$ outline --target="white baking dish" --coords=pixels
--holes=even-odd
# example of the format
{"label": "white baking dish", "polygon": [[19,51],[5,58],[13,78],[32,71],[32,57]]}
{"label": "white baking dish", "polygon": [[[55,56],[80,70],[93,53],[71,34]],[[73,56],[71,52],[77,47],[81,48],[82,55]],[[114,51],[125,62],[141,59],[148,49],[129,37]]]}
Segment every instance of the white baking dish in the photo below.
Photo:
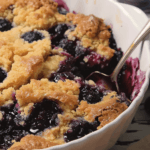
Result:
{"label": "white baking dish", "polygon": [[[128,47],[137,35],[147,21],[148,19],[144,13],[140,10],[132,6],[133,9],[128,9],[122,5],[112,0],[64,0],[70,8],[70,12],[74,10],[81,13],[87,14],[93,14],[104,19],[106,23],[112,26],[113,32],[119,48],[120,46],[124,52]],[[142,57],[140,62],[142,71],[146,71],[146,79],[139,94],[126,111],[125,111],[113,121],[105,126],[101,129],[90,134],[80,139],[61,145],[45,149],[43,150],[100,150],[107,150],[114,145],[117,140],[121,134],[125,132],[133,117],[137,109],[140,104],[147,89],[149,83],[150,67],[150,58],[149,41],[146,41],[143,48]],[[136,50],[132,53],[132,58],[139,57],[141,46],[138,46]]]}

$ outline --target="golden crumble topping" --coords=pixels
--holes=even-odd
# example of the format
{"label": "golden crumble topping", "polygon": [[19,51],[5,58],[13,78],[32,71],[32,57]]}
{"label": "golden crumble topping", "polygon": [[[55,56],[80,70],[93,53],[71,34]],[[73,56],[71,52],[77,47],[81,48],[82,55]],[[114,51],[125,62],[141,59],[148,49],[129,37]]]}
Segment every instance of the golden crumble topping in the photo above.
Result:
{"label": "golden crumble topping", "polygon": [[16,97],[20,106],[22,106],[27,105],[27,104],[32,102],[34,103],[42,101],[45,98],[59,101],[70,107],[70,109],[74,109],[78,104],[79,86],[78,84],[73,81],[69,80],[67,80],[64,82],[60,80],[58,83],[53,82],[49,82],[47,79],[43,79],[39,81],[37,80],[32,79],[30,84],[25,85],[20,88],[20,89],[16,91]]}
{"label": "golden crumble topping", "polygon": [[23,137],[20,142],[16,142],[7,150],[30,150],[37,149],[41,149],[54,146],[57,145],[59,145],[59,143],[56,143],[48,141],[45,139],[39,136],[30,135],[26,135],[28,136]]}
{"label": "golden crumble topping", "polygon": [[59,126],[55,127],[51,129],[47,129],[43,132],[41,136],[50,141],[62,144],[66,142],[64,141],[63,137],[64,133],[69,129],[69,123],[74,119],[75,119],[76,114],[75,110],[74,112],[69,112],[65,113],[62,115],[63,114],[58,114],[58,116],[60,123],[59,121]]}
{"label": "golden crumble topping", "polygon": [[6,32],[0,32],[0,55],[1,61],[0,59],[0,64],[2,64],[2,66],[6,67],[5,70],[8,71],[10,70],[11,66],[14,61],[14,56],[24,56],[31,52],[35,53],[35,57],[37,52],[38,53],[43,57],[45,57],[50,53],[51,49],[50,44],[51,44],[50,40],[50,36],[48,33],[48,32],[40,30],[37,32],[39,32],[44,35],[44,39],[36,41],[32,43],[29,43],[20,37],[24,34],[24,33],[32,31],[38,31],[33,29],[29,27],[24,27],[20,26],[15,28],[14,28]]}
{"label": "golden crumble topping", "polygon": [[1,84],[0,82],[0,88],[1,90],[4,89],[11,87],[14,87],[16,89],[20,87],[22,85],[27,83],[30,79],[35,78],[35,79],[37,78],[39,73],[41,72],[42,68],[42,64],[44,61],[43,57],[39,55],[36,55],[32,52],[27,55],[22,57],[21,57],[17,55],[14,58],[14,62],[11,69],[6,78]]}
{"label": "golden crumble topping", "polygon": [[69,39],[73,40],[75,36],[81,40],[81,44],[86,48],[90,47],[91,49],[95,51],[99,54],[106,57],[108,59],[112,58],[114,54],[115,50],[111,49],[109,46],[109,39],[111,34],[110,33],[108,30],[110,27],[105,25],[102,19],[98,18],[93,15],[86,16],[82,14],[78,14],[68,13],[67,16],[67,21],[71,22],[75,25],[77,26],[74,31],[67,31],[66,33]]}
{"label": "golden crumble topping", "polygon": [[57,71],[59,67],[61,61],[63,61],[67,58],[64,56],[55,55],[53,56],[49,56],[45,62],[43,64],[43,68],[41,74],[41,76],[45,78],[49,78],[51,74]]}
{"label": "golden crumble topping", "polygon": [[24,28],[20,26],[19,27],[13,28],[13,29],[6,32],[0,32],[0,60],[0,66],[5,69],[8,73],[8,75],[4,81],[0,85],[0,90],[5,89],[10,87],[14,87],[16,89],[20,87],[22,85],[26,83],[32,78],[37,78],[42,69],[44,60],[50,53],[51,52],[51,48],[50,43],[51,45],[49,34],[45,31],[38,31],[39,32],[44,35],[44,39],[36,41],[32,43],[29,43],[20,37],[25,33],[31,31],[37,31],[32,29],[33,28],[27,27]]}
{"label": "golden crumble topping", "polygon": [[6,103],[6,102],[14,100],[13,99],[12,95],[13,93],[14,92],[15,92],[14,88],[10,87],[10,88],[3,90],[0,94],[0,106],[1,106]]}
{"label": "golden crumble topping", "polygon": [[[1,4],[0,15],[2,17],[4,17],[12,21],[17,25],[19,25],[32,26],[33,28],[42,29],[47,29],[59,22],[65,22],[66,18],[65,15],[59,14],[57,11],[57,3],[51,0],[9,0],[11,1],[7,0],[9,2],[7,3],[2,1],[4,0],[1,0],[0,3]],[[12,8],[8,7],[10,6],[14,7]]]}
{"label": "golden crumble topping", "polygon": [[77,114],[85,117],[84,118],[84,119],[90,122],[93,122],[97,116],[98,118],[98,119],[101,123],[99,127],[97,128],[99,129],[113,120],[120,114],[128,108],[126,104],[125,103],[121,103],[118,97],[116,92],[112,92],[105,96],[104,96],[102,101],[95,104],[88,104],[87,101],[82,101],[77,109]]}

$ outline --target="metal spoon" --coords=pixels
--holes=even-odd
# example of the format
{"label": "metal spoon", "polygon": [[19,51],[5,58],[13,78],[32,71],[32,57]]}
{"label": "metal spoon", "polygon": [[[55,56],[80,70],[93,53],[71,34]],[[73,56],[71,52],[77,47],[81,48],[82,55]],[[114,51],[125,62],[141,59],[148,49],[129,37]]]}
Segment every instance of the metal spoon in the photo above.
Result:
{"label": "metal spoon", "polygon": [[[111,75],[107,75],[98,71],[93,72],[90,76],[94,74],[93,73],[96,73],[100,75],[101,77],[102,80],[104,78],[107,84],[110,81],[114,82],[117,90],[118,92],[120,91],[119,88],[117,80],[117,77],[121,69],[130,55],[133,51],[138,45],[150,32],[150,20],[149,20],[139,34],[132,43],[128,49],[119,62],[114,70]],[[89,76],[88,77],[89,79]]]}

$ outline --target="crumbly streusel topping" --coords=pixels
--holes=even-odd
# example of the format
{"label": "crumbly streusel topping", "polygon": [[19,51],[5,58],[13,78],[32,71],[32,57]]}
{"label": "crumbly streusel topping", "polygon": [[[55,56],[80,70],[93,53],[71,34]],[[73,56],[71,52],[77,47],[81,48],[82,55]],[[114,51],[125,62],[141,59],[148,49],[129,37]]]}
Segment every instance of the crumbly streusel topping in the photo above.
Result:
{"label": "crumbly streusel topping", "polygon": [[[58,13],[57,8],[57,3],[51,0],[8,0],[8,2],[3,2],[3,0],[0,1],[1,7],[0,12],[0,16],[8,19],[15,23],[16,25],[20,25],[31,26],[37,29],[47,29],[59,22],[65,22],[66,18],[64,15]],[[10,6],[12,7],[9,7]]]}
{"label": "crumbly streusel topping", "polygon": [[47,59],[43,64],[43,68],[41,74],[41,76],[45,78],[49,78],[52,73],[56,72],[59,68],[60,63],[66,59],[66,57],[64,56],[59,55],[55,55],[53,56],[49,56]]}
{"label": "crumbly streusel topping", "polygon": [[73,109],[78,105],[79,85],[73,81],[69,80],[67,80],[64,82],[60,80],[58,83],[53,82],[49,82],[47,79],[43,79],[39,81],[37,80],[32,79],[30,84],[25,85],[20,88],[20,89],[16,91],[16,97],[18,101],[20,106],[22,106],[27,105],[27,104],[32,102],[34,103],[42,101],[45,98],[59,101],[70,107],[70,109]]}
{"label": "crumbly streusel topping", "polygon": [[105,96],[104,96],[102,101],[98,103],[94,104],[89,104],[85,101],[81,101],[81,102],[78,108],[77,109],[77,114],[84,116],[84,119],[90,122],[93,122],[97,116],[98,118],[101,123],[99,127],[97,128],[99,129],[113,120],[120,114],[128,108],[126,104],[124,103],[120,103],[120,101],[118,97],[116,92],[112,92]]}
{"label": "crumbly streusel topping", "polygon": [[68,13],[67,16],[67,21],[71,22],[75,25],[77,26],[74,31],[67,31],[66,33],[69,39],[73,39],[75,37],[80,39],[81,40],[81,44],[86,48],[91,47],[89,48],[95,51],[99,54],[106,57],[108,59],[112,58],[114,54],[115,51],[109,47],[109,39],[111,34],[109,33],[111,32],[107,30],[111,27],[105,25],[103,20],[99,18],[98,18],[93,15],[86,16],[82,14],[78,14]]}
{"label": "crumbly streusel topping", "polygon": [[51,142],[39,136],[29,135],[25,136],[24,138],[22,138],[20,142],[15,142],[12,147],[11,147],[7,150],[28,150],[39,149],[43,149],[49,147],[56,146],[54,145],[59,145],[59,143],[57,143]]}
{"label": "crumbly streusel topping", "polygon": [[13,100],[12,93],[15,92],[14,88],[10,87],[10,88],[3,90],[0,94],[0,106],[1,106],[9,101],[12,101]]}
{"label": "crumbly streusel topping", "polygon": [[64,139],[63,138],[64,133],[69,129],[69,123],[74,119],[76,119],[76,115],[77,115],[75,111],[71,111],[73,112],[66,112],[62,115],[63,114],[58,114],[58,116],[60,123],[59,121],[59,126],[55,127],[51,129],[47,129],[43,132],[41,136],[46,139],[50,141],[55,142],[61,144],[65,143]]}
{"label": "crumbly streusel topping", "polygon": [[[25,27],[19,26],[17,27],[12,29],[6,32],[0,32],[0,57],[1,63],[5,68],[6,71],[10,71],[12,63],[14,63],[14,58],[16,55],[19,56],[24,56],[31,52],[35,53],[35,57],[36,56],[38,52],[42,57],[46,57],[49,53],[50,55],[51,49],[50,44],[51,44],[50,40],[50,36],[48,33],[48,32],[40,30],[35,30],[30,27]],[[36,41],[32,43],[29,43],[20,37],[24,34],[24,33],[29,32],[32,31],[37,31],[44,35],[44,39]],[[3,61],[4,59],[4,63]]]}
{"label": "crumbly streusel topping", "polygon": [[39,73],[41,72],[42,68],[42,67],[44,60],[42,56],[37,54],[35,56],[34,52],[30,52],[28,55],[21,57],[17,55],[14,58],[14,62],[11,69],[8,73],[8,75],[4,81],[0,85],[0,90],[2,90],[10,87],[14,87],[16,89],[20,87],[22,85],[26,84],[30,79],[35,78],[35,79],[37,78]]}

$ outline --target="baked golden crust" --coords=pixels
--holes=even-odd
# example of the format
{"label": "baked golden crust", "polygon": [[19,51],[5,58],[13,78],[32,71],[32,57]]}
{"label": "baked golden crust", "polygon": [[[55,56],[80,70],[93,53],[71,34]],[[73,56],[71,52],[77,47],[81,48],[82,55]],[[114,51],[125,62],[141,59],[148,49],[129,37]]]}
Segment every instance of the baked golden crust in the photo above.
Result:
{"label": "baked golden crust", "polygon": [[55,142],[61,144],[65,143],[64,139],[63,138],[64,134],[69,128],[69,123],[74,119],[76,119],[76,112],[74,111],[70,112],[66,112],[62,115],[63,114],[58,114],[59,122],[59,126],[55,127],[51,129],[47,129],[43,132],[41,136],[46,139],[50,141]]}
{"label": "baked golden crust", "polygon": [[8,9],[9,6],[14,5],[14,3],[18,0],[5,0],[7,1],[0,0],[0,7],[1,5],[0,10],[1,13],[5,11],[7,9]]}
{"label": "baked golden crust", "polygon": [[42,69],[42,64],[44,60],[42,56],[35,55],[32,52],[27,55],[23,57],[17,56],[17,54],[14,58],[14,62],[15,61],[13,64],[10,72],[8,72],[8,75],[4,81],[0,85],[0,89],[2,90],[10,87],[14,87],[16,89],[20,87],[21,85],[26,84],[29,80],[33,78],[37,78],[38,76],[38,75]]}
{"label": "baked golden crust", "polygon": [[126,104],[125,103],[121,103],[118,97],[116,92],[112,92],[105,96],[104,96],[102,101],[98,103],[94,104],[88,104],[87,101],[82,101],[77,109],[77,114],[81,116],[84,116],[84,119],[90,122],[93,122],[97,116],[101,124],[100,125],[98,128],[99,129],[105,125],[112,121],[124,111],[128,108]]}
{"label": "baked golden crust", "polygon": [[51,74],[55,72],[59,69],[60,63],[66,59],[66,56],[56,55],[52,56],[49,56],[47,59],[43,64],[43,68],[41,72],[41,76],[44,78],[49,78]]}
{"label": "baked golden crust", "polygon": [[67,21],[72,23],[77,26],[74,31],[69,31],[69,29],[66,33],[69,39],[72,40],[76,37],[77,38],[81,40],[81,45],[82,43],[83,47],[88,48],[90,47],[90,49],[95,51],[102,56],[105,56],[107,60],[108,59],[112,58],[114,54],[115,50],[111,49],[109,46],[109,39],[111,35],[111,33],[107,30],[111,27],[105,25],[102,19],[98,18],[93,15],[86,16],[82,14],[77,14],[69,13],[65,16],[67,16]]}
{"label": "baked golden crust", "polygon": [[59,143],[56,143],[48,141],[45,139],[39,136],[30,135],[26,135],[28,136],[23,137],[20,142],[16,142],[7,150],[28,150],[39,149],[43,149],[49,147],[56,146],[54,145],[59,145]]}
{"label": "baked golden crust", "polygon": [[20,27],[13,28],[12,30],[5,32],[0,32],[0,59],[1,57],[0,63],[1,67],[8,72],[8,75],[6,79],[0,85],[0,90],[5,89],[10,87],[14,87],[16,89],[20,87],[22,85],[26,83],[32,78],[38,78],[38,76],[42,69],[44,60],[51,52],[51,48],[50,43],[51,45],[50,38],[48,32],[44,31],[37,31],[44,35],[44,39],[43,40],[39,40],[32,43],[29,43],[23,40],[21,37],[24,33],[31,31],[36,31],[38,30],[32,30],[32,28],[28,27],[23,28],[25,27],[18,26]]}
{"label": "baked golden crust", "polygon": [[3,90],[0,94],[0,106],[1,106],[8,102],[8,101],[11,102],[12,102],[13,98],[12,95],[15,91],[14,88],[10,87],[10,88]]}
{"label": "baked golden crust", "polygon": [[[6,32],[0,32],[0,57],[3,58],[4,58],[11,62],[9,68],[14,61],[14,56],[16,55],[20,56],[24,56],[28,54],[30,52],[35,52],[35,54],[40,52],[42,56],[46,57],[49,53],[50,54],[51,49],[50,44],[51,44],[50,40],[50,36],[48,32],[40,30],[34,30],[34,29],[30,27],[25,27],[19,26],[17,27],[12,29]],[[36,41],[35,41],[32,43],[28,43],[28,42],[23,40],[21,37],[24,33],[29,32],[31,31],[37,31],[41,33],[44,37],[44,39]]]}
{"label": "baked golden crust", "polygon": [[[1,17],[4,17],[12,21],[17,25],[19,25],[32,26],[33,28],[40,29],[47,29],[59,22],[65,22],[66,18],[65,15],[59,14],[57,10],[57,6],[58,4],[51,0],[6,0],[8,1],[7,3],[2,0],[0,2],[1,5],[0,14]],[[12,6],[13,8],[13,12],[11,9],[9,6]]]}
{"label": "baked golden crust", "polygon": [[69,80],[67,80],[64,82],[60,80],[58,83],[53,82],[49,82],[47,79],[43,79],[39,81],[37,80],[32,79],[30,84],[25,85],[20,88],[20,89],[16,91],[16,97],[20,106],[22,106],[27,105],[27,104],[32,102],[34,103],[42,101],[45,98],[52,100],[56,100],[70,107],[70,109],[74,109],[78,104],[79,86],[78,84],[73,81]]}

